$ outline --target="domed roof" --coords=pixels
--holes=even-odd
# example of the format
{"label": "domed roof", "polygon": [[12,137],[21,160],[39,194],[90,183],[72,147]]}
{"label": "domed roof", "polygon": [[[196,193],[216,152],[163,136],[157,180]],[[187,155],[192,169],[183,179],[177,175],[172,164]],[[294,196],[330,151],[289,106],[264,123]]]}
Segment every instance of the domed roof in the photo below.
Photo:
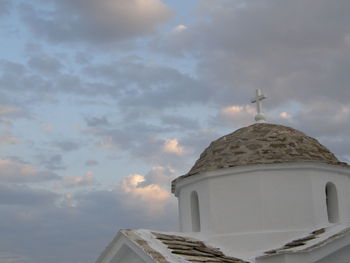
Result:
{"label": "domed roof", "polygon": [[222,137],[212,142],[204,151],[189,172],[184,177],[202,172],[216,170],[221,168],[238,166],[256,164],[264,164],[294,162],[319,162],[337,165],[346,165],[339,161],[326,147],[322,145],[315,139],[306,135],[299,131],[289,127],[279,125],[263,123],[257,123],[250,126],[239,129],[232,133]]}

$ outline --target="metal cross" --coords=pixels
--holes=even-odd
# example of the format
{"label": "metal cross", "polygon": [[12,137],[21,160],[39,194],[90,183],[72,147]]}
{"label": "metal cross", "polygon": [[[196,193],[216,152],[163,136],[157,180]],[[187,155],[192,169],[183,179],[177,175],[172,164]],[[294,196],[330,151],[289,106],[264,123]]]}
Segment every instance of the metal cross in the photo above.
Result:
{"label": "metal cross", "polygon": [[250,103],[256,103],[257,111],[257,115],[255,117],[256,122],[261,123],[261,122],[265,122],[266,120],[265,116],[262,112],[262,107],[261,102],[262,100],[267,98],[263,93],[262,95],[261,89],[256,89],[256,97],[250,101],[252,102]]}

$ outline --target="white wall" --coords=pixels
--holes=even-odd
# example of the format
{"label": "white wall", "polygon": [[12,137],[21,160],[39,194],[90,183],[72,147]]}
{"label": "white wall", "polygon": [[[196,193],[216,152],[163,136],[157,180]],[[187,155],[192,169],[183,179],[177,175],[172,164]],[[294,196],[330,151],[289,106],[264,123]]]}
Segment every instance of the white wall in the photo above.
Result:
{"label": "white wall", "polygon": [[349,245],[330,255],[317,262],[318,263],[349,263],[350,261],[350,245]]}
{"label": "white wall", "polygon": [[292,233],[297,234],[329,225],[327,211],[325,189],[327,182],[332,182],[337,187],[339,206],[339,222],[350,222],[350,216],[350,169],[331,165],[315,163],[286,163],[280,164],[256,165],[228,168],[196,175],[184,179],[177,183],[175,192],[179,199],[180,229],[185,232],[192,232],[190,203],[192,191],[196,191],[199,197],[201,232],[217,240],[221,239],[225,242],[234,242],[234,234],[242,245],[242,240],[258,249],[260,245],[253,242],[262,242],[270,239],[272,243],[277,243],[292,237]]}
{"label": "white wall", "polygon": [[179,207],[180,231],[185,232],[192,232],[191,206],[191,195],[193,191],[197,191],[199,202],[199,210],[200,216],[201,230],[205,231],[209,228],[209,224],[208,220],[210,216],[209,206],[207,204],[210,202],[209,197],[208,181],[200,181],[195,184],[192,184],[185,186],[180,190],[182,194],[179,194],[178,199]]}
{"label": "white wall", "polygon": [[256,259],[255,263],[348,263],[350,258],[350,236],[346,235],[329,243],[324,244],[316,248],[306,252],[289,253],[277,255],[261,258]]}
{"label": "white wall", "polygon": [[145,254],[145,252],[136,245],[127,237],[120,231],[112,242],[107,248],[101,255],[95,263],[154,263],[151,257]]}
{"label": "white wall", "polygon": [[118,252],[115,257],[114,257],[110,263],[146,263],[146,262],[142,260],[139,256],[128,247],[127,246],[123,246]]}

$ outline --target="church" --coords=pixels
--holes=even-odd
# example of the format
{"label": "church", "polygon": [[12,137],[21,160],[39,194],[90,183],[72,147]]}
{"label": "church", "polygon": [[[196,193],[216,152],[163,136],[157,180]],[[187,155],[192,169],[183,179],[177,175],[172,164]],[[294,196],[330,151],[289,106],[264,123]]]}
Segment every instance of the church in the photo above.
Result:
{"label": "church", "polygon": [[212,142],[203,152],[188,173],[179,177],[172,182],[172,192],[178,199],[180,232],[162,232],[150,230],[121,230],[100,256],[96,263],[264,263],[350,263],[350,166],[338,160],[334,154],[316,140],[295,129],[285,126],[267,123],[261,109],[261,100],[267,98],[257,89],[257,96],[252,102],[257,103],[257,123],[237,130]]}

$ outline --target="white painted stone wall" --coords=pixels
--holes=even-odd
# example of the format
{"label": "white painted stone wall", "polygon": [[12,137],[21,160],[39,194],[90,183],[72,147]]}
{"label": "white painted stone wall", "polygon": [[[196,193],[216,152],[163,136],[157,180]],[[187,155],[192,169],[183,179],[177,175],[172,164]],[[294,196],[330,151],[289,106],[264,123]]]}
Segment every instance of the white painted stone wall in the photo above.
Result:
{"label": "white painted stone wall", "polygon": [[350,245],[349,245],[329,255],[321,260],[317,261],[317,263],[349,263],[350,261]]}
{"label": "white painted stone wall", "polygon": [[316,248],[308,251],[302,252],[301,251],[294,253],[294,252],[267,257],[259,258],[254,263],[348,263],[350,258],[350,236],[347,235],[328,243],[323,244]]}
{"label": "white painted stone wall", "polygon": [[196,175],[188,177],[177,183],[175,193],[179,199],[180,230],[186,232],[192,232],[190,198],[192,191],[197,191],[199,198],[201,232],[217,244],[227,246],[227,244],[243,251],[249,251],[263,249],[271,247],[310,230],[329,225],[327,213],[325,187],[328,182],[332,182],[337,187],[339,206],[339,222],[350,222],[350,169],[345,167],[316,163],[285,163],[281,164],[257,165],[228,168]]}
{"label": "white painted stone wall", "polygon": [[114,258],[110,263],[147,263],[139,257],[136,253],[129,248],[127,247],[123,247]]}
{"label": "white painted stone wall", "polygon": [[96,262],[97,263],[154,263],[154,261],[141,250],[129,239],[119,232],[116,237],[113,241],[111,246],[104,252]]}
{"label": "white painted stone wall", "polygon": [[210,213],[208,204],[210,203],[209,194],[208,181],[199,181],[195,184],[187,185],[181,190],[181,194],[178,196],[179,212],[180,231],[185,232],[192,232],[191,206],[191,195],[192,191],[196,191],[198,195],[199,201],[199,209],[200,213],[201,229],[205,231],[211,227],[208,220],[210,217]]}

